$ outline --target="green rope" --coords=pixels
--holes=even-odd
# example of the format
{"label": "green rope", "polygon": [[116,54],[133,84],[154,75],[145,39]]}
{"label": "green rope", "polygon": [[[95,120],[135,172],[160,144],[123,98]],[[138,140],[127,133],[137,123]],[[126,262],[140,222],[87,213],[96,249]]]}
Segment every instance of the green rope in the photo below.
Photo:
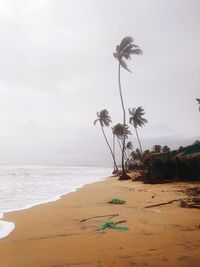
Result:
{"label": "green rope", "polygon": [[116,223],[108,220],[107,219],[104,223],[99,226],[98,230],[103,230],[107,228],[110,228],[119,230],[124,231],[128,230],[130,229],[126,226],[116,226]]}

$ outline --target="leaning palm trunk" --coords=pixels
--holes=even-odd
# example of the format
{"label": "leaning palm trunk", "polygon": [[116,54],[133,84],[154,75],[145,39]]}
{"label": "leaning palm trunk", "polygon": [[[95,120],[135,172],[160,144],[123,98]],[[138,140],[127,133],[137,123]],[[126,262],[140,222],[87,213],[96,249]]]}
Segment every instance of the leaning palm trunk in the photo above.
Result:
{"label": "leaning palm trunk", "polygon": [[[119,138],[117,138],[118,142],[121,152],[122,152],[122,146]],[[125,150],[124,153],[125,151],[124,156],[124,157],[127,161],[127,154]]]}
{"label": "leaning palm trunk", "polygon": [[[113,133],[113,154],[115,160],[115,136]],[[113,160],[114,165],[114,169],[113,174],[118,172],[118,167],[116,166],[117,164],[116,163],[116,159],[115,161]]]}
{"label": "leaning palm trunk", "polygon": [[136,134],[140,148],[142,160],[143,160],[143,152],[141,144],[137,130],[136,126],[135,128],[134,126]]}
{"label": "leaning palm trunk", "polygon": [[125,177],[126,173],[124,163],[124,159],[125,143],[125,132],[126,118],[126,114],[124,104],[122,93],[121,87],[120,72],[120,64],[119,62],[118,71],[118,76],[119,90],[122,107],[123,113],[123,126],[124,124],[123,131],[122,147],[122,175],[124,175]]}
{"label": "leaning palm trunk", "polygon": [[[125,169],[127,173],[128,170],[128,164],[127,166],[128,157],[125,149],[124,153],[125,151],[124,155],[125,163]],[[117,138],[119,146],[121,150],[122,153],[122,146],[119,138]]]}
{"label": "leaning palm trunk", "polygon": [[108,146],[110,151],[113,158],[113,160],[115,167],[115,168],[118,173],[118,169],[114,155],[110,145],[105,134],[103,127],[101,126],[102,131],[106,142]]}

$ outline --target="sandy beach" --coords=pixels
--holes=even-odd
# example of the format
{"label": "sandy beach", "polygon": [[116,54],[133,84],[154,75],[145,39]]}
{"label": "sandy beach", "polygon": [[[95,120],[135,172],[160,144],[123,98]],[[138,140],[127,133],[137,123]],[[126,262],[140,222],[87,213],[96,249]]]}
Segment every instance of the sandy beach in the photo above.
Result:
{"label": "sandy beach", "polygon": [[[5,239],[0,240],[0,267],[61,267],[70,266],[99,267],[123,267],[127,266],[152,267],[200,267],[200,231],[199,227],[200,221],[200,212],[196,209],[187,209],[179,207],[176,203],[168,205],[146,209],[145,206],[180,198],[185,196],[181,190],[190,184],[179,183],[156,185],[148,185],[141,182],[123,181],[118,181],[116,177],[111,177],[102,182],[87,185],[75,192],[66,195],[60,200],[25,210],[6,214],[4,220],[16,222],[16,230]],[[108,228],[97,232],[98,227],[107,219],[106,217],[94,218],[81,223],[80,220],[90,217],[116,213],[120,215],[112,219],[113,221],[126,220],[122,225],[128,226],[129,231],[121,231]],[[127,201],[125,205],[115,205],[106,203],[113,198],[119,198]]]}

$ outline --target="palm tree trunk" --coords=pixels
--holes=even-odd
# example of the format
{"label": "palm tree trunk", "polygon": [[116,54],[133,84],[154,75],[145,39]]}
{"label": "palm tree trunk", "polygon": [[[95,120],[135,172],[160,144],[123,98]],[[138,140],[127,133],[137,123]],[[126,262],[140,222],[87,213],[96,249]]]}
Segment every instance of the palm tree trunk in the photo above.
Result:
{"label": "palm tree trunk", "polygon": [[[117,138],[119,146],[121,150],[122,153],[122,146],[120,142],[120,140],[121,139]],[[124,158],[127,159],[127,155],[125,150]]]}
{"label": "palm tree trunk", "polygon": [[[115,136],[113,133],[113,155],[115,159],[115,137]],[[114,161],[113,159],[114,167],[114,173],[118,172],[118,167],[117,169]],[[115,160],[115,161],[116,161],[117,160]]]}
{"label": "palm tree trunk", "polygon": [[108,146],[110,151],[113,158],[113,160],[116,170],[118,171],[117,165],[115,159],[115,158],[110,145],[105,134],[103,127],[101,126],[102,131],[106,142]]}
{"label": "palm tree trunk", "polygon": [[143,152],[141,144],[137,130],[136,126],[135,128],[134,126],[136,134],[140,148],[142,158],[143,160]]}
{"label": "palm tree trunk", "polygon": [[122,107],[123,113],[123,120],[124,130],[123,135],[122,150],[122,175],[126,175],[126,173],[124,165],[124,159],[125,143],[125,132],[126,118],[126,114],[124,104],[122,92],[121,87],[120,72],[120,64],[119,62],[118,71],[118,76],[119,90]]}

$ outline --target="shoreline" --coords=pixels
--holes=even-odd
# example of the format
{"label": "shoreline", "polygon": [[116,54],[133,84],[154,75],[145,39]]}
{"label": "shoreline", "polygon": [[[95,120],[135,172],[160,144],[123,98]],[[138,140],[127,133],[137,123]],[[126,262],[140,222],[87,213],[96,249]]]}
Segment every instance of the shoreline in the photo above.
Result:
{"label": "shoreline", "polygon": [[[155,185],[147,185],[140,182],[124,181],[118,181],[115,176],[101,181],[86,185],[56,201],[39,205],[22,211],[17,211],[5,214],[4,219],[16,222],[16,230],[7,237],[0,240],[0,266],[7,267],[25,266],[30,267],[61,267],[68,266],[105,267],[110,266],[123,267],[127,266],[174,267],[184,267],[188,266],[199,267],[200,255],[199,256],[200,241],[198,225],[200,221],[200,214],[198,210],[182,208],[174,204],[156,208],[144,209],[145,204],[157,203],[179,197],[183,197],[183,193],[177,192],[186,184],[182,183]],[[80,224],[80,220],[89,217],[116,213],[120,215],[112,221],[127,220],[123,225],[130,227],[128,231],[122,232],[118,230],[108,229],[97,231],[98,227],[108,218],[95,218]],[[112,205],[107,203],[112,197],[126,200],[126,205]]]}
{"label": "shoreline", "polygon": [[7,214],[8,214],[26,210],[29,209],[31,209],[38,206],[48,204],[57,201],[61,199],[67,195],[75,192],[87,185],[103,181],[112,176],[110,176],[106,177],[98,178],[99,180],[87,182],[87,183],[79,185],[75,188],[62,194],[56,196],[43,201],[16,209],[7,211],[2,211],[2,215],[0,217],[0,227],[2,232],[0,232],[0,240],[6,238],[14,231],[15,231],[15,223],[10,221],[5,220],[6,213]]}

